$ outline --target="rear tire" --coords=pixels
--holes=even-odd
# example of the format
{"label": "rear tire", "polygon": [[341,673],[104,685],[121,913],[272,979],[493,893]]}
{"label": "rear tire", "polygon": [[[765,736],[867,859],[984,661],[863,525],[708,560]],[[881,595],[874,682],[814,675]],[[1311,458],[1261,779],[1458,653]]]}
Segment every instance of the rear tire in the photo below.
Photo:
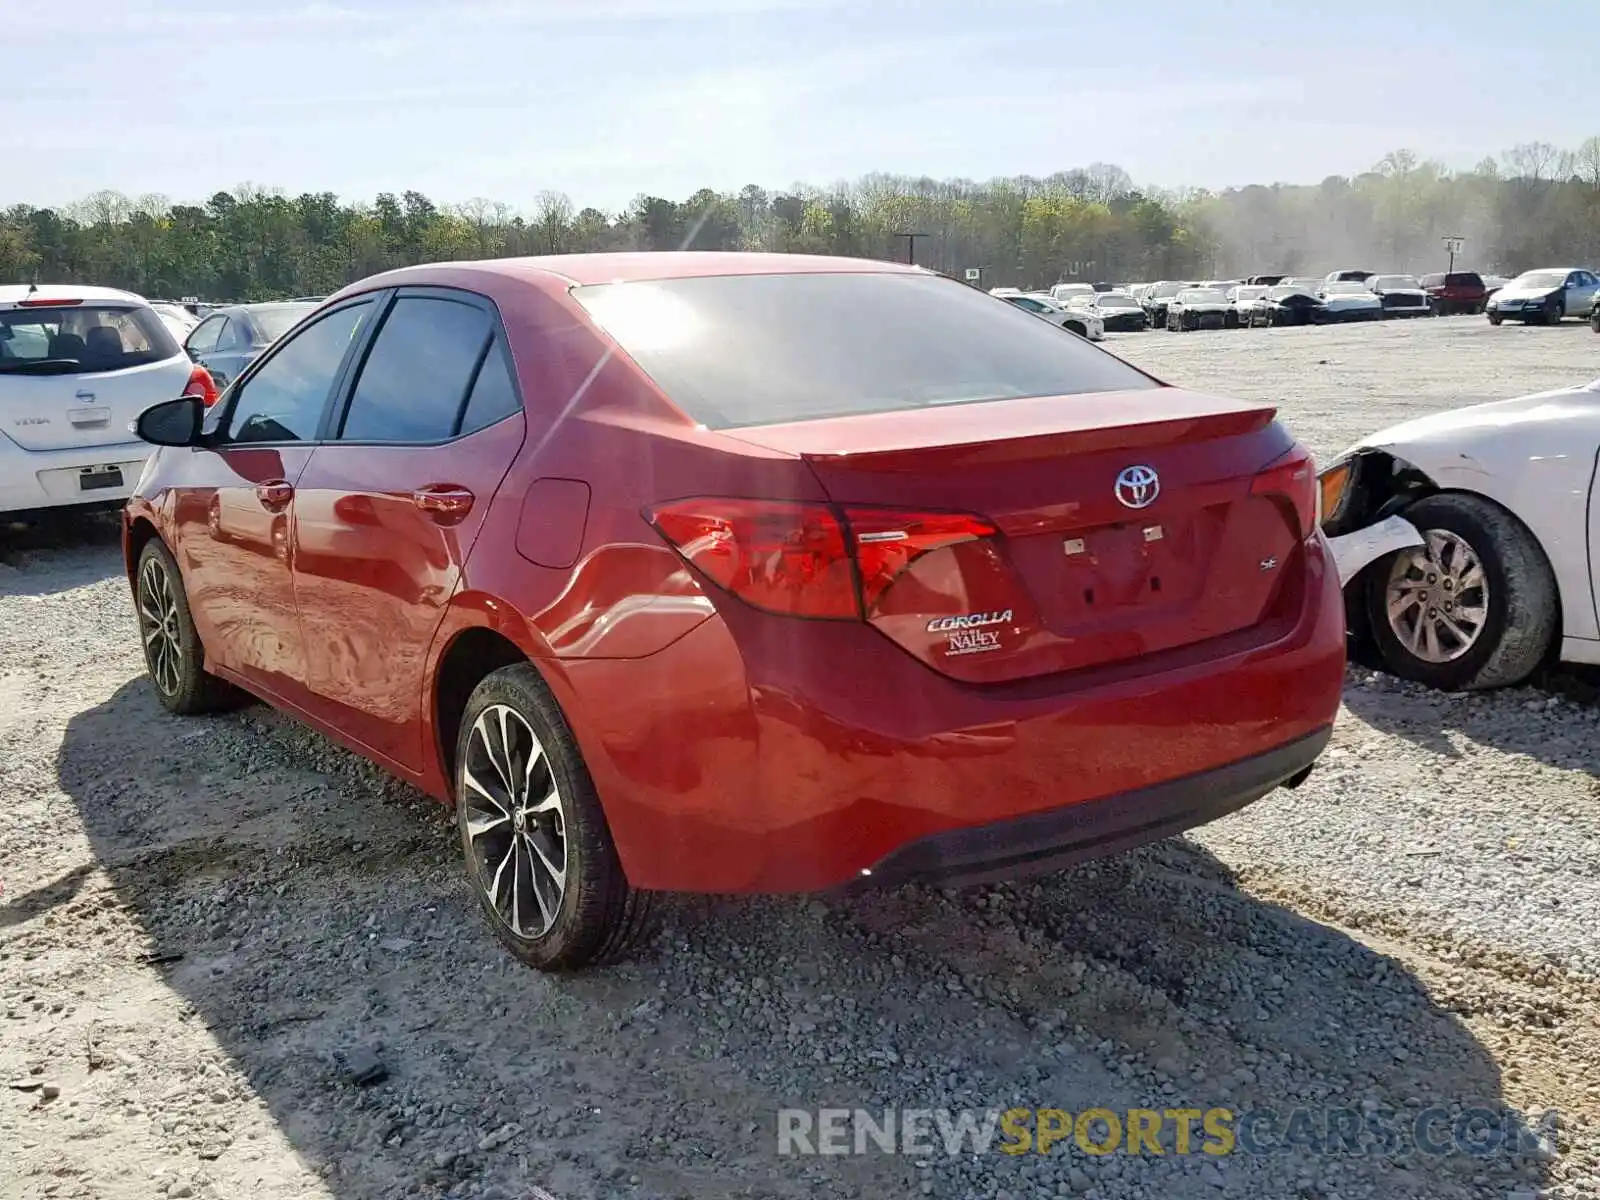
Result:
{"label": "rear tire", "polygon": [[160,704],[177,715],[197,715],[239,706],[247,697],[230,684],[205,670],[205,650],[196,629],[177,562],[159,537],[147,542],[139,557],[135,579],[135,608],[148,673]]}
{"label": "rear tire", "polygon": [[1087,330],[1085,326],[1077,322],[1066,322],[1063,326],[1064,329],[1080,337],[1087,337]]}
{"label": "rear tire", "polygon": [[[1404,550],[1379,561],[1364,576],[1370,631],[1386,667],[1397,676],[1446,690],[1488,689],[1520,683],[1541,664],[1557,632],[1557,589],[1551,566],[1531,532],[1513,514],[1484,498],[1466,493],[1443,493],[1424,498],[1401,512],[1429,541],[1427,549]],[[1469,610],[1484,610],[1469,639],[1458,639],[1447,629],[1467,627]],[[1401,611],[1391,620],[1391,596]],[[1431,640],[1422,628],[1424,622],[1434,626]],[[1442,612],[1447,602],[1456,605],[1452,615]]]}
{"label": "rear tire", "polygon": [[1600,334],[1600,310],[1590,317],[1590,323],[1591,327],[1596,334]]}
{"label": "rear tire", "polygon": [[596,789],[566,720],[534,667],[524,663],[505,667],[486,676],[471,693],[463,713],[456,752],[455,789],[458,825],[470,884],[496,937],[521,962],[544,971],[570,970],[611,960],[626,952],[648,930],[651,894],[631,888],[623,872]]}

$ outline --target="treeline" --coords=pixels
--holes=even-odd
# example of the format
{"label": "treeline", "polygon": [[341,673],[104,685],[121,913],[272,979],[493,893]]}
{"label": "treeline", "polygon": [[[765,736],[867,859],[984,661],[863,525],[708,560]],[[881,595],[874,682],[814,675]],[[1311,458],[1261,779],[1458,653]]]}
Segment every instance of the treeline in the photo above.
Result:
{"label": "treeline", "polygon": [[771,192],[752,184],[731,195],[703,189],[683,201],[642,195],[620,214],[576,206],[565,194],[544,191],[525,207],[481,199],[445,206],[415,191],[347,204],[331,193],[287,194],[247,185],[194,205],[104,191],[60,210],[19,205],[0,211],[0,282],[81,282],[123,287],[146,295],[231,300],[323,293],[378,271],[414,262],[601,250],[748,249],[906,259],[955,275],[982,267],[982,285],[1044,286],[1070,278],[1126,281],[1238,275],[1267,270],[1310,273],[1342,267],[1419,272],[1444,268],[1444,236],[1468,239],[1461,266],[1508,274],[1539,265],[1600,265],[1600,136],[1569,152],[1543,143],[1526,143],[1459,173],[1400,149],[1356,177],[1331,176],[1318,185],[1246,186],[1216,193],[1139,188],[1120,167],[1100,163],[1042,178],[1024,176],[985,182],[871,175],[852,184]]}

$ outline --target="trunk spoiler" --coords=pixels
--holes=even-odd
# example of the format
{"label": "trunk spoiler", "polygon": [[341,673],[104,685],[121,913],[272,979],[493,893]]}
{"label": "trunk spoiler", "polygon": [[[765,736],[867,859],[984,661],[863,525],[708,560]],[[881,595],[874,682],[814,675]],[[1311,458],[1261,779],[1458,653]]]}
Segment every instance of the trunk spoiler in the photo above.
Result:
{"label": "trunk spoiler", "polygon": [[1162,387],[1140,391],[1041,397],[872,414],[725,431],[723,436],[822,465],[872,471],[925,471],[958,465],[973,466],[1136,448],[1148,448],[1251,433],[1267,426],[1276,416],[1276,407]]}

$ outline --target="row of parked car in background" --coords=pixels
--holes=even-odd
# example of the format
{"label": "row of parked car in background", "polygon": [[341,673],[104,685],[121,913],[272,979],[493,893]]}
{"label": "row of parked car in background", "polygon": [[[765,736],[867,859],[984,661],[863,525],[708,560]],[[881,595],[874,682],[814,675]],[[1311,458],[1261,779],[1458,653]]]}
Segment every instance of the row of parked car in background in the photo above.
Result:
{"label": "row of parked car in background", "polygon": [[1548,325],[1570,317],[1585,318],[1600,334],[1600,275],[1581,267],[1530,270],[1512,280],[1470,272],[1447,272],[1418,276],[1353,269],[1338,270],[1321,277],[1259,275],[1240,280],[1170,281],[1116,285],[1105,283],[1062,283],[1044,291],[992,288],[994,295],[1093,341],[1109,332],[1135,332],[1157,327],[1175,331],[1267,327],[1482,313],[1497,327],[1507,318]]}

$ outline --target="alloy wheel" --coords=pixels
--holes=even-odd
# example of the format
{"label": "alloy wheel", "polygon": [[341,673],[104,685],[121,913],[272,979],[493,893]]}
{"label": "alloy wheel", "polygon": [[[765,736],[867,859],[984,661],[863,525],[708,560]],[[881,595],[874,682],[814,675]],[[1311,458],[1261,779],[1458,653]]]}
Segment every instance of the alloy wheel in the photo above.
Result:
{"label": "alloy wheel", "polygon": [[544,936],[554,925],[566,891],[569,862],[566,809],[547,754],[527,720],[510,705],[494,704],[485,709],[473,724],[459,771],[459,793],[473,870],[489,904],[515,937],[532,940]]}
{"label": "alloy wheel", "polygon": [[1399,553],[1391,569],[1385,593],[1387,618],[1392,633],[1408,651],[1422,661],[1435,664],[1452,662],[1471,650],[1481,636],[1488,619],[1489,588],[1483,564],[1471,545],[1458,535],[1442,528],[1424,532],[1425,545]]}
{"label": "alloy wheel", "polygon": [[174,587],[166,569],[157,557],[146,558],[139,577],[138,614],[151,678],[163,695],[175,696],[181,687],[184,652],[179,632],[179,617]]}

